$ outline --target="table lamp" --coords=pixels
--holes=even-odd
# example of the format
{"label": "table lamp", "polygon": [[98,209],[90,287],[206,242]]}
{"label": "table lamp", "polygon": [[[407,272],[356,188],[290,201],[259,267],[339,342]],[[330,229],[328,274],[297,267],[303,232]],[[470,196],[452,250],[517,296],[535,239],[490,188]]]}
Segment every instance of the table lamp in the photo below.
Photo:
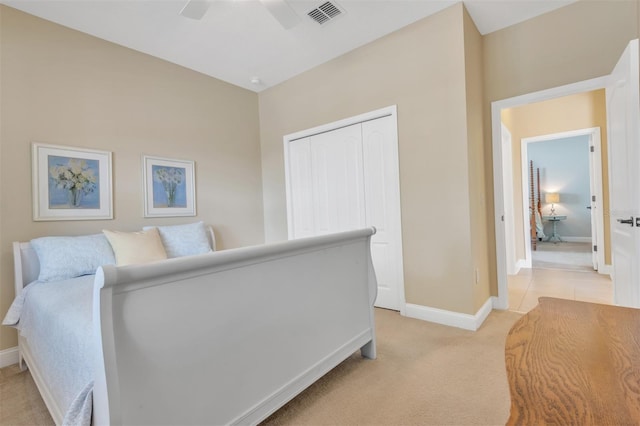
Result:
{"label": "table lamp", "polygon": [[560,200],[559,193],[546,193],[545,196],[545,201],[547,204],[551,204],[551,208],[550,210],[551,216],[555,216],[555,210],[554,205],[555,203],[559,203]]}

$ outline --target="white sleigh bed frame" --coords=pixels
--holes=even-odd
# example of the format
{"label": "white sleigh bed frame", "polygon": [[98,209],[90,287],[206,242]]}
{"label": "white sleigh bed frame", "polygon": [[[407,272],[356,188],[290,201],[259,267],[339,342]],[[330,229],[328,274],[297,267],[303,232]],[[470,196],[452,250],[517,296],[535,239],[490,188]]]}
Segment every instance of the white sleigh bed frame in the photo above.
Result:
{"label": "white sleigh bed frame", "polygon": [[[373,309],[377,289],[370,253],[370,238],[375,228],[168,260],[151,264],[119,267],[108,265],[98,269],[94,286],[94,333],[97,359],[93,396],[93,423],[97,425],[119,424],[256,424],[263,420],[358,349],[364,357],[374,359],[376,355]],[[38,258],[28,243],[14,243],[17,286],[24,286],[38,277]],[[64,416],[30,355],[28,344],[20,337],[19,348],[56,423],[60,424]]]}

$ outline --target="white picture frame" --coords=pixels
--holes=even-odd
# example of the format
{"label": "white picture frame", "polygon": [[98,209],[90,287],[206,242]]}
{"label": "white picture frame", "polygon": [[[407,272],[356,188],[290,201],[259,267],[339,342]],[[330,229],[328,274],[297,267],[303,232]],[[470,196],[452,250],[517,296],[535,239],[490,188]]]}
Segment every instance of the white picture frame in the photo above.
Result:
{"label": "white picture frame", "polygon": [[89,220],[104,220],[113,219],[112,184],[112,152],[84,148],[56,145],[34,142],[32,146],[32,177],[33,221]]}
{"label": "white picture frame", "polygon": [[143,159],[144,203],[144,217],[151,217],[196,216],[195,181],[195,161],[174,159],[144,155]]}

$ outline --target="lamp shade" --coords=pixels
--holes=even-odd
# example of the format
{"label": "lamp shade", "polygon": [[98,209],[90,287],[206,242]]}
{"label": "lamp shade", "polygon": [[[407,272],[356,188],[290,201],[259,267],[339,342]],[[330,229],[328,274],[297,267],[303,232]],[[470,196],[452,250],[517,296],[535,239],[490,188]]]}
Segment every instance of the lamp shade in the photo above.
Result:
{"label": "lamp shade", "polygon": [[560,200],[559,193],[546,193],[545,196],[545,202],[548,203],[559,203]]}

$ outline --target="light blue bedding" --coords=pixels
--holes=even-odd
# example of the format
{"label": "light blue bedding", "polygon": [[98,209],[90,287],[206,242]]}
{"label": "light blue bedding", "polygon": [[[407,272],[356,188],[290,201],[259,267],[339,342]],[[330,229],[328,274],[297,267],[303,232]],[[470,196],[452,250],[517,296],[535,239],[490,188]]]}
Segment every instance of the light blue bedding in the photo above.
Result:
{"label": "light blue bedding", "polygon": [[65,416],[63,423],[71,425],[91,425],[91,406],[95,358],[93,329],[92,320],[94,274],[62,281],[50,282],[35,282],[28,285],[16,299],[4,319],[3,324],[15,326],[27,341],[33,357]]}

